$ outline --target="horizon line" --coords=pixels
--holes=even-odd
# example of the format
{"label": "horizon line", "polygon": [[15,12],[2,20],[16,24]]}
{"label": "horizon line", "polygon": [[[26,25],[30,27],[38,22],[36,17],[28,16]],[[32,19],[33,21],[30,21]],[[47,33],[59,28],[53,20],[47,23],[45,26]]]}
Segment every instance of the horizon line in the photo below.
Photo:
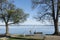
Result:
{"label": "horizon line", "polygon": [[[55,26],[53,25],[8,25],[11,26]],[[6,26],[4,25],[0,25],[1,26]],[[60,26],[59,24],[58,26]]]}

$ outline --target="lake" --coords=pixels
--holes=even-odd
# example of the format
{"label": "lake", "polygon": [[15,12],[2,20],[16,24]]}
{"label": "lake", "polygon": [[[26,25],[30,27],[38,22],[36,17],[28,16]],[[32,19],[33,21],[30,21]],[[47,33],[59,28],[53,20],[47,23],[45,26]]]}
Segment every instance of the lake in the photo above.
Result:
{"label": "lake", "polygon": [[[42,26],[34,25],[36,26],[31,25],[27,25],[23,26],[22,24],[22,26],[16,25],[13,26],[12,24],[10,27],[9,25],[9,33],[12,34],[30,34],[29,30],[30,31],[31,29],[32,34],[35,32],[43,32],[43,34],[50,34],[54,33],[54,26]],[[5,32],[5,26],[0,26],[0,34],[4,34]],[[59,32],[60,30],[60,25],[59,27]]]}

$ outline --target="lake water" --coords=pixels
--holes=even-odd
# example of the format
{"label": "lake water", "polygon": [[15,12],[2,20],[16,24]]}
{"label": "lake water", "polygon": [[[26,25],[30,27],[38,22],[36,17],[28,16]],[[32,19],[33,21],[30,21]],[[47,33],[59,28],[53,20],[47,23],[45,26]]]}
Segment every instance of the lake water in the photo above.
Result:
{"label": "lake water", "polygon": [[[9,33],[12,34],[30,34],[29,30],[30,31],[31,29],[32,35],[35,31],[38,32],[43,32],[43,34],[50,34],[54,33],[54,26],[20,26],[14,25],[16,26],[9,26]],[[4,34],[5,32],[5,26],[0,26],[0,34]],[[60,32],[60,28],[59,26],[59,30]]]}

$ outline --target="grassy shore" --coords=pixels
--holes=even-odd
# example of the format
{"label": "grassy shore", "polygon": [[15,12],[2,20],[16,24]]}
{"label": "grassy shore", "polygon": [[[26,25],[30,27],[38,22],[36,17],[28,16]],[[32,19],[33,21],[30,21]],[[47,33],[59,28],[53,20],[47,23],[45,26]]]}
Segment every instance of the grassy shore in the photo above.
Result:
{"label": "grassy shore", "polygon": [[1,37],[0,40],[43,40],[38,37],[31,35],[24,35],[26,36],[22,35],[11,35],[8,37]]}
{"label": "grassy shore", "polygon": [[28,35],[23,36],[25,35],[12,35],[9,37],[0,37],[0,40],[53,40],[60,40],[60,36],[54,35],[47,35],[44,37],[43,38],[43,39],[42,38],[42,36],[38,36]]}
{"label": "grassy shore", "polygon": [[10,38],[4,38],[0,39],[1,40],[43,40],[41,39],[29,39],[25,38],[27,39],[22,39]]}

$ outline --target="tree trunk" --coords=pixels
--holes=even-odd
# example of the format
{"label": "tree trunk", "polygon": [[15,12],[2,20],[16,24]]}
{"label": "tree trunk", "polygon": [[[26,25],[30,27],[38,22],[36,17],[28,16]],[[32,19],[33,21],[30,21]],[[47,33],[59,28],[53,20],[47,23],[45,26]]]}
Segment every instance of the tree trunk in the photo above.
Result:
{"label": "tree trunk", "polygon": [[54,2],[54,0],[52,0],[52,14],[54,25],[55,30],[54,35],[58,35],[58,2],[57,5],[57,14],[55,14]]}
{"label": "tree trunk", "polygon": [[56,21],[55,20],[54,25],[55,30],[54,35],[58,35],[59,34],[58,31],[58,21]]}
{"label": "tree trunk", "polygon": [[6,34],[4,35],[8,36],[9,34],[9,30],[7,22],[6,25]]}

